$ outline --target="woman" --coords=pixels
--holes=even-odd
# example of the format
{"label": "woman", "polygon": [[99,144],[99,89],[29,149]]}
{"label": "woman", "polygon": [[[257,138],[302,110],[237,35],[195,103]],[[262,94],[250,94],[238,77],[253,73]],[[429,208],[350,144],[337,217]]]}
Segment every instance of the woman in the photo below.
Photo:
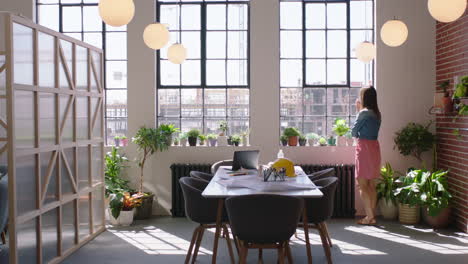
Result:
{"label": "woman", "polygon": [[375,87],[371,87],[360,89],[360,99],[356,100],[356,107],[359,112],[352,130],[352,136],[357,138],[356,154],[355,159],[356,177],[360,191],[360,195],[364,205],[366,216],[356,223],[363,225],[375,225],[376,223],[374,212],[377,203],[376,184],[375,179],[380,178],[380,167],[381,163],[380,148],[378,140],[378,135],[381,122],[381,114],[378,107],[377,98],[377,93]]}

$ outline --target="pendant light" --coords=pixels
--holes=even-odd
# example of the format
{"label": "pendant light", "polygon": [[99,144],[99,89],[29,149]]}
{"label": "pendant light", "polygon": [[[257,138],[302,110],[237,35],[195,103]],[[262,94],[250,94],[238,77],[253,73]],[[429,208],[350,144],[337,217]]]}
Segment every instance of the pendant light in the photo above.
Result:
{"label": "pendant light", "polygon": [[99,11],[99,15],[106,24],[114,27],[118,27],[126,25],[131,21],[133,17],[135,12],[135,8],[133,0],[100,0],[98,6]]}
{"label": "pendant light", "polygon": [[440,22],[447,23],[455,21],[461,17],[465,12],[467,5],[467,0],[428,0],[428,8],[430,13],[433,18]]}
{"label": "pendant light", "polygon": [[405,43],[408,37],[408,29],[405,23],[400,20],[395,19],[387,21],[382,27],[380,33],[382,41],[387,45],[391,47],[396,47],[400,46],[404,43]]}
{"label": "pendant light", "polygon": [[[374,44],[369,41],[368,31],[366,31],[365,34],[365,41],[364,41],[360,43],[355,47],[355,51],[357,59],[365,63],[371,62],[376,56],[376,49]],[[365,24],[365,28],[367,28],[367,3],[364,2],[364,8]]]}
{"label": "pendant light", "polygon": [[179,1],[179,10],[178,14],[179,14],[178,18],[179,24],[179,32],[177,36],[177,42],[169,47],[168,50],[167,56],[169,61],[170,61],[175,64],[182,64],[186,59],[186,50],[184,46],[180,43],[181,41],[181,14],[182,6],[180,0]]}
{"label": "pendant light", "polygon": [[146,45],[150,48],[156,50],[160,49],[163,47],[168,43],[169,39],[169,32],[166,26],[160,23],[152,23],[154,24],[149,24],[144,30],[143,34],[143,38]]}

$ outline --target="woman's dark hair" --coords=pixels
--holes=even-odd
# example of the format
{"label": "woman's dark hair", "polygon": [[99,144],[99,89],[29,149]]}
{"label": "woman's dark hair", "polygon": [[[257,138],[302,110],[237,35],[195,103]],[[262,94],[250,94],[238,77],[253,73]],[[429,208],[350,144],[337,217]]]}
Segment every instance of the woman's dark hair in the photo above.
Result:
{"label": "woman's dark hair", "polygon": [[372,110],[373,110],[379,120],[381,120],[381,114],[378,106],[376,89],[372,86],[369,87],[361,89],[360,94],[362,107]]}

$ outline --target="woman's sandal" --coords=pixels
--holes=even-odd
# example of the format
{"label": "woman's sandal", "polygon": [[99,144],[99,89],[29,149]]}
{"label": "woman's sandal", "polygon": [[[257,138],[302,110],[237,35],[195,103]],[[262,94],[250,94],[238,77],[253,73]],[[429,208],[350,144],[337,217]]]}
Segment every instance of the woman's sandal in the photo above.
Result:
{"label": "woman's sandal", "polygon": [[357,220],[357,224],[362,225],[366,225],[375,226],[377,223],[375,219],[375,218],[370,219],[367,217],[365,217],[363,218],[358,221]]}

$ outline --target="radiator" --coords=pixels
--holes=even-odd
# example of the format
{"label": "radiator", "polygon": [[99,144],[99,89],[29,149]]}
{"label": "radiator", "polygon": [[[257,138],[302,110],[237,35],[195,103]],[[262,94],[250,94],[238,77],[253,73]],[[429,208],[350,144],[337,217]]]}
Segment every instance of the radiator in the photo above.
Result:
{"label": "radiator", "polygon": [[[333,217],[339,217],[354,218],[356,210],[355,209],[355,192],[354,169],[354,165],[311,165],[308,164],[304,165],[300,165],[307,175],[317,171],[333,167],[339,180],[335,196],[334,210]],[[171,212],[173,217],[185,217],[185,211],[183,194],[179,182],[179,178],[189,176],[190,171],[195,170],[210,173],[211,168],[211,164],[173,164],[170,166],[172,174],[172,207]]]}

